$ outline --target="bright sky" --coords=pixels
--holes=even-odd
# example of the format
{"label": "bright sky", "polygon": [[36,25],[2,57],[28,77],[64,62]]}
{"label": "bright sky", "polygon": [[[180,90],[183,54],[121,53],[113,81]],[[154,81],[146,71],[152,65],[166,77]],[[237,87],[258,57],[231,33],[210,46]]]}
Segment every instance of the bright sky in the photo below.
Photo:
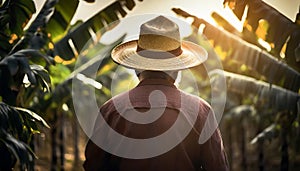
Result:
{"label": "bright sky", "polygon": [[[222,4],[224,0],[145,0],[142,2],[135,0],[137,2],[137,6],[131,11],[130,15],[148,13],[163,13],[169,15],[175,15],[170,9],[174,7],[179,7],[191,13],[207,20],[209,20],[211,11],[216,11],[222,14],[226,13],[226,9],[224,9]],[[80,1],[79,7],[74,17],[74,21],[78,19],[82,19],[85,20],[97,13],[97,12],[113,2],[115,0],[97,0],[93,3],[87,3],[82,0]],[[284,14],[289,18],[294,21],[297,13],[300,7],[300,0],[263,0]],[[36,0],[38,8],[46,1],[44,0]]]}
{"label": "bright sky", "polygon": [[[133,9],[132,13],[136,14],[147,13],[162,13],[175,15],[169,10],[173,7],[180,7],[187,10],[193,14],[196,14],[201,17],[204,18],[209,15],[212,10],[218,11],[223,8],[222,6],[223,0],[145,0],[142,2],[138,2],[138,6]],[[292,20],[294,20],[299,8],[300,4],[300,0],[263,0],[284,14]],[[96,2],[91,4],[86,3],[83,1],[80,2],[80,6],[79,10],[76,14],[75,18],[82,18],[84,19],[95,14],[104,7],[110,4],[114,0],[96,0]]]}
{"label": "bright sky", "polygon": [[[213,19],[210,16],[214,10],[226,19],[239,30],[243,29],[242,28],[242,24],[228,8],[223,8],[223,0],[144,0],[141,2],[134,0],[137,4],[132,11],[128,12],[128,16],[131,16],[145,14],[164,14],[170,16],[176,17],[176,14],[170,9],[177,7],[182,9],[192,14],[204,19],[210,23],[214,23]],[[115,1],[113,0],[97,0],[93,3],[87,3],[82,0],[80,0],[79,8],[78,8],[72,21],[74,24],[76,20],[81,19],[84,21],[91,17],[104,8]],[[284,14],[293,21],[294,21],[297,13],[300,7],[300,0],[263,0]],[[36,0],[38,10],[45,1],[46,0]],[[133,30],[133,29],[130,23],[126,27],[130,26],[129,30]],[[137,25],[133,20],[132,25]]]}

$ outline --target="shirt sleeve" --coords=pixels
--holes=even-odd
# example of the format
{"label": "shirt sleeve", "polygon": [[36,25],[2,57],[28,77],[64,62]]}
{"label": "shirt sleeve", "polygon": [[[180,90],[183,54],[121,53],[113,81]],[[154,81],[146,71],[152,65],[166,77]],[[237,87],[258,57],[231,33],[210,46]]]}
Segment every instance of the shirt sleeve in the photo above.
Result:
{"label": "shirt sleeve", "polygon": [[83,166],[85,171],[94,171],[101,170],[102,166],[102,159],[104,158],[104,154],[103,150],[99,148],[96,144],[91,141],[93,140],[89,140],[86,146],[85,152],[85,156],[86,160],[84,161]]}
{"label": "shirt sleeve", "polygon": [[98,131],[100,124],[101,126],[101,121],[99,116],[106,112],[102,111],[104,110],[102,105],[99,111],[98,117],[97,117],[94,128],[92,137],[88,140],[85,150],[85,160],[83,164],[83,167],[85,171],[113,171],[118,170],[119,164],[120,163],[119,158],[105,151],[98,146],[97,143],[94,143],[93,140],[97,140],[99,136],[97,133],[97,129]]}
{"label": "shirt sleeve", "polygon": [[105,170],[106,161],[104,160],[108,160],[106,152],[100,148],[97,144],[92,141],[95,140],[96,140],[97,134],[97,128],[99,127],[99,123],[102,123],[98,120],[100,119],[99,115],[101,115],[101,113],[102,107],[101,109],[100,107],[99,112],[94,125],[92,137],[88,140],[85,150],[85,160],[83,164],[83,167],[85,171],[94,171]]}
{"label": "shirt sleeve", "polygon": [[219,129],[217,129],[208,141],[203,144],[202,145],[201,150],[202,166],[204,170],[211,171],[229,171],[229,166],[226,154],[224,148],[222,138]]}

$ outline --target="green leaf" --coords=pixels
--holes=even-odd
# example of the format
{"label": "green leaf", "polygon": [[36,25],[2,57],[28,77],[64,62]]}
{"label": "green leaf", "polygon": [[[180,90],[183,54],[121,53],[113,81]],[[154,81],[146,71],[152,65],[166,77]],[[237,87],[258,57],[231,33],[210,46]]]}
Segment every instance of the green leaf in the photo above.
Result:
{"label": "green leaf", "polygon": [[240,94],[243,96],[252,95],[259,95],[259,101],[254,101],[254,103],[258,103],[260,105],[267,105],[271,107],[273,111],[283,111],[287,110],[295,114],[297,113],[297,103],[300,98],[300,95],[297,93],[283,88],[275,85],[270,86],[270,83],[269,83],[249,77],[224,71],[213,70],[209,74],[213,75],[215,74],[217,75],[221,73],[226,77],[227,86],[227,90],[233,92]]}
{"label": "green leaf", "polygon": [[[55,55],[59,55],[62,59],[69,60],[75,57],[76,55],[75,51],[79,54],[83,49],[84,45],[89,45],[87,44],[91,39],[92,35],[90,33],[91,28],[95,33],[96,33],[102,29],[106,26],[111,23],[119,20],[119,15],[120,13],[122,18],[123,17],[127,15],[126,11],[125,10],[126,7],[131,10],[135,5],[134,1],[130,0],[123,0],[119,1],[116,1],[111,4],[99,12],[91,18],[76,28],[75,28],[63,38],[56,42],[55,43]],[[69,41],[72,41],[75,47],[75,49],[70,45]],[[114,27],[118,23],[114,23],[116,24],[110,26]],[[104,28],[107,29],[109,28]],[[90,44],[92,43],[91,41]]]}
{"label": "green leaf", "polygon": [[9,52],[12,47],[12,46],[9,42],[10,38],[9,36],[1,32],[3,31],[0,31],[0,32],[0,59],[1,61],[2,57],[6,56]]}
{"label": "green leaf", "polygon": [[7,0],[0,8],[1,13],[2,11],[2,17],[7,17],[5,18],[1,18],[0,24],[1,22],[1,28],[5,28],[6,24],[11,33],[14,33],[18,35],[18,36],[23,34],[23,30],[26,25],[34,12],[36,11],[34,3],[32,0]]}
{"label": "green leaf", "polygon": [[[185,17],[193,17],[194,21],[193,24],[199,27],[201,23],[204,26],[203,33],[209,40],[213,40],[214,47],[221,46],[225,51],[228,55],[229,60],[231,63],[224,66],[225,70],[231,70],[235,67],[231,64],[235,61],[239,68],[244,65],[250,68],[252,72],[256,72],[259,74],[255,75],[251,72],[251,76],[259,79],[263,76],[269,82],[298,93],[300,85],[300,74],[299,72],[280,60],[275,56],[270,54],[263,49],[257,44],[252,44],[253,42],[250,43],[231,33],[223,29],[221,29],[213,25],[206,21],[188,13],[180,9],[172,9],[179,15]],[[291,29],[284,24],[281,26],[288,29]],[[280,41],[285,40],[279,37]],[[287,33],[283,32],[285,37]],[[285,16],[281,19],[285,20]],[[261,1],[256,1],[259,3]],[[276,29],[278,27],[273,27]]]}
{"label": "green leaf", "polygon": [[55,5],[55,9],[54,13],[46,26],[46,31],[51,34],[52,41],[55,42],[60,39],[65,35],[67,31],[71,21],[75,13],[78,6],[79,2],[78,0],[61,0]]}
{"label": "green leaf", "polygon": [[228,21],[216,12],[212,12],[211,17],[212,15],[212,17],[218,24],[219,25],[223,27],[225,29],[234,34],[240,33],[239,32],[239,31],[235,29],[235,27],[231,25]]}
{"label": "green leaf", "polygon": [[43,67],[39,65],[30,65],[30,67],[32,71],[35,75],[41,87],[42,86],[44,89],[45,87],[47,91],[50,92],[49,84],[51,83],[50,75],[49,74],[47,70]]}
{"label": "green leaf", "polygon": [[136,4],[135,4],[134,0],[125,0],[126,4],[125,4],[128,9],[131,10],[133,9]]}
{"label": "green leaf", "polygon": [[255,110],[254,106],[246,105],[242,105],[235,107],[231,109],[230,110],[226,115],[226,117],[230,117],[236,120],[237,120],[237,122],[241,123],[241,121],[245,118],[247,118],[255,115],[256,113],[256,108]]}
{"label": "green leaf", "polygon": [[254,138],[252,139],[250,143],[253,144],[257,143],[258,142],[262,142],[266,140],[270,140],[278,136],[279,134],[279,130],[280,128],[275,124],[273,124],[271,125],[265,129]]}
{"label": "green leaf", "polygon": [[1,136],[0,137],[0,155],[1,153],[0,158],[0,168],[3,170],[11,170],[15,165],[17,161],[17,159],[13,156],[15,155],[11,154],[11,149],[10,151],[7,147],[2,141],[3,140]]}
{"label": "green leaf", "polygon": [[[23,79],[25,73],[27,75],[29,80],[32,84],[36,84],[37,83],[36,78],[30,67],[29,63],[29,59],[35,59],[33,60],[39,59],[43,59],[48,63],[52,63],[52,61],[50,61],[48,57],[42,54],[37,50],[31,49],[26,49],[18,51],[17,52],[11,55],[6,57],[1,61],[0,62],[0,66],[5,67],[7,67],[12,77],[12,78],[16,76],[16,78],[21,79]],[[13,80],[13,82],[17,82],[17,84],[22,84],[22,80]]]}
{"label": "green leaf", "polygon": [[6,130],[6,131],[11,133],[17,136],[21,136],[23,132],[22,131],[23,128],[22,123],[22,119],[18,111],[12,107],[2,102],[0,102],[0,129]]}
{"label": "green leaf", "polygon": [[28,145],[12,136],[3,130],[0,129],[0,141],[5,144],[5,145],[9,150],[17,159],[19,162],[21,166],[22,170],[32,170],[33,168],[33,162],[34,158],[37,158],[35,154],[33,152]]}
{"label": "green leaf", "polygon": [[95,0],[83,0],[89,3],[91,3],[95,2]]}
{"label": "green leaf", "polygon": [[[39,29],[43,30],[44,27],[47,23],[49,19],[52,14],[53,9],[58,0],[48,0],[44,5],[33,22],[31,24],[27,30],[25,34],[15,45],[11,50],[9,54],[15,53],[17,51],[27,48],[30,43],[28,42],[35,38],[35,34]],[[44,45],[38,45],[42,47]]]}
{"label": "green leaf", "polygon": [[65,81],[69,76],[71,72],[69,68],[66,66],[62,64],[58,63],[56,65],[52,65],[49,67],[49,71],[53,87],[54,86],[56,86],[61,83]]}
{"label": "green leaf", "polygon": [[27,114],[33,118],[31,119],[33,119],[41,123],[42,123],[42,125],[48,128],[50,128],[50,127],[44,119],[40,116],[34,112],[28,109],[17,107],[15,107],[15,109],[23,113]]}
{"label": "green leaf", "polygon": [[[13,54],[5,58],[0,62],[0,66],[7,67],[10,72],[11,76],[17,76],[19,79],[23,77],[25,73],[26,74],[27,74],[29,81],[34,84],[36,83],[36,80],[33,74],[30,69],[29,62],[27,57],[26,54],[21,51],[18,52]],[[18,83],[17,84],[22,84],[22,80],[15,80],[13,81]],[[16,85],[18,86],[20,85]]]}

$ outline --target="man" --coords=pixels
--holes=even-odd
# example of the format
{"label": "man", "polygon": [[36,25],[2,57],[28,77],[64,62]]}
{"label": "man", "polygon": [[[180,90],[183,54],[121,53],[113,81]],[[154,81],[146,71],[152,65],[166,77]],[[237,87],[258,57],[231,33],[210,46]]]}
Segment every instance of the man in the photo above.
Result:
{"label": "man", "polygon": [[179,27],[173,22],[163,16],[159,16],[141,25],[139,39],[121,44],[112,51],[112,59],[117,63],[126,67],[135,69],[140,82],[136,87],[129,91],[114,97],[101,106],[98,118],[96,120],[93,134],[86,147],[84,167],[87,171],[105,170],[140,171],[192,171],[196,170],[223,171],[229,170],[224,150],[221,136],[219,130],[213,130],[212,136],[203,144],[199,144],[198,140],[206,119],[209,114],[213,114],[210,106],[203,99],[186,93],[178,89],[174,84],[176,78],[179,70],[187,69],[198,65],[204,62],[207,57],[206,51],[202,48],[190,42],[180,41]]}

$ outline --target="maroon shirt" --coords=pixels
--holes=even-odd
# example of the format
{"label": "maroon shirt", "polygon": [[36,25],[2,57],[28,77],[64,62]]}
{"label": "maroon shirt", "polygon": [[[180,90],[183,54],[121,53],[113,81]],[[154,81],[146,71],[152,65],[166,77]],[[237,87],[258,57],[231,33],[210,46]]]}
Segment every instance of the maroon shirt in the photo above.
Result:
{"label": "maroon shirt", "polygon": [[[225,171],[229,170],[228,164],[225,153],[221,136],[218,128],[204,144],[199,144],[198,141],[201,131],[211,108],[204,100],[198,97],[185,93],[178,89],[171,83],[166,80],[160,79],[146,79],[140,82],[138,86],[131,90],[115,97],[104,104],[100,109],[99,113],[104,119],[109,126],[117,132],[127,137],[139,139],[146,139],[158,136],[163,134],[170,129],[177,119],[185,120],[182,122],[190,125],[192,129],[184,136],[183,141],[179,141],[175,147],[157,156],[143,159],[131,159],[117,156],[106,152],[96,145],[100,141],[110,142],[110,137],[108,132],[106,136],[99,136],[99,133],[103,127],[100,116],[97,118],[92,138],[87,144],[85,154],[86,160],[83,165],[85,170],[89,171],[108,170],[133,171],[194,171],[198,170],[219,171]],[[148,112],[151,106],[152,111],[163,112],[161,116],[157,118],[153,118],[153,122],[145,124],[128,121],[123,116],[134,112],[133,110],[141,112]],[[150,93],[156,90],[163,92],[166,98],[157,98],[150,102],[149,97]],[[178,140],[173,137],[164,142],[158,141],[156,147],[163,147]],[[191,113],[196,112],[195,122],[191,121]],[[179,126],[175,132],[180,135],[183,129]],[[133,153],[142,152],[144,150],[135,151],[134,147],[131,149]],[[122,117],[117,111],[122,111]]]}

